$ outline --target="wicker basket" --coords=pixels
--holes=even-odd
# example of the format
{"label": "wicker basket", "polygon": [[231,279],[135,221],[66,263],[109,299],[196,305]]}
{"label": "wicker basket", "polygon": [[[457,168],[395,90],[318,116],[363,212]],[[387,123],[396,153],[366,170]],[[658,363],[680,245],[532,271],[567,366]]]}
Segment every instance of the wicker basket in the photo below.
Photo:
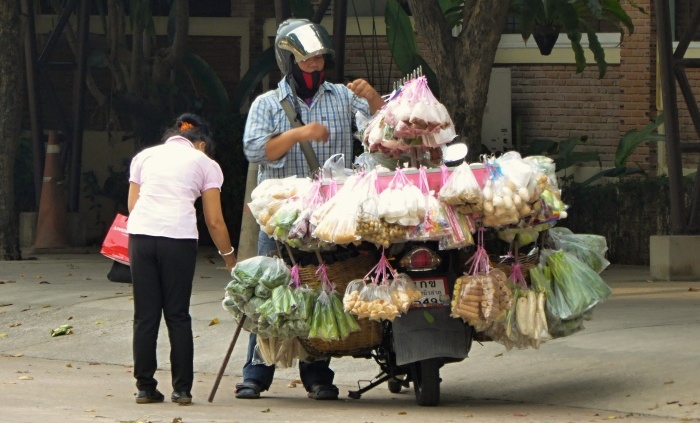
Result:
{"label": "wicker basket", "polygon": [[[382,327],[381,323],[364,319],[357,319],[361,330],[350,334],[346,339],[335,341],[325,341],[317,339],[300,338],[300,342],[311,355],[324,357],[331,356],[348,356],[360,354],[380,345],[382,340]],[[361,255],[345,260],[326,265],[328,279],[334,283],[338,292],[343,295],[349,282],[356,279],[361,279],[377,264],[377,259],[372,256]],[[316,289],[321,282],[315,276],[318,266],[310,265],[299,268],[300,282]]]}
{"label": "wicker basket", "polygon": [[[528,255],[530,256],[520,255],[518,257],[518,262],[520,263],[523,276],[528,285],[530,282],[529,270],[537,266],[539,262],[539,254],[536,255]],[[507,262],[501,263],[492,260],[491,265],[495,268],[501,270],[509,277],[510,277],[515,260],[510,260]]]}

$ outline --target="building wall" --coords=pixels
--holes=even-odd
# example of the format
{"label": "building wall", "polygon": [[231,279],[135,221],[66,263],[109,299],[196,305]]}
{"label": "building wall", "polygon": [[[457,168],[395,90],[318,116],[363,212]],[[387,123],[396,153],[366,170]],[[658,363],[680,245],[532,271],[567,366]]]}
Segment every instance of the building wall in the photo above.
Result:
{"label": "building wall", "polygon": [[[604,43],[609,64],[606,77],[599,79],[594,61],[588,52],[588,68],[582,73],[577,75],[568,39],[562,34],[551,57],[540,56],[532,41],[526,45],[517,35],[504,35],[496,59],[496,66],[511,68],[512,114],[522,131],[517,135],[525,143],[540,138],[560,140],[575,136],[587,135],[588,141],[579,150],[599,152],[605,168],[612,166],[618,141],[628,130],[639,129],[655,118],[661,103],[657,86],[656,39],[653,16],[642,13],[627,2],[623,3],[633,19],[636,31],[618,46],[615,38]],[[244,73],[254,62],[262,51],[272,45],[276,28],[273,2],[249,0],[231,0],[231,18],[192,18],[190,48],[210,63],[223,82],[230,96]],[[392,83],[403,76],[391,60],[381,17],[375,19],[365,18],[349,18],[347,25],[345,79],[366,78],[383,94],[390,92]],[[100,148],[110,148],[110,134],[90,132],[85,134],[84,171],[94,170],[99,176],[104,176],[105,168]],[[652,172],[664,170],[663,143],[640,146],[628,165],[637,165]],[[103,132],[108,122],[106,111],[89,98],[86,112],[88,129]],[[57,74],[54,81],[56,95],[70,112],[72,73]],[[685,142],[699,139],[678,91],[681,138]],[[43,115],[49,127],[59,127],[58,111],[52,109],[44,102]],[[688,69],[688,77],[695,91],[700,87],[700,70]],[[683,164],[690,170],[696,170],[699,155],[685,155]],[[72,56],[66,42],[62,40],[56,59],[67,59]],[[105,70],[94,69],[95,79],[101,84],[108,84],[109,76]],[[264,81],[263,90],[274,87],[279,77],[277,71]],[[654,8],[653,0],[637,0],[635,4],[651,12]],[[93,41],[98,44],[101,25],[92,22]],[[700,45],[693,44],[686,57],[700,57]],[[121,147],[109,156],[119,162],[114,154],[131,155],[131,150]],[[45,32],[55,21],[49,17],[37,27]],[[158,18],[157,31],[164,33],[164,18]],[[332,20],[326,17],[323,23],[332,33]],[[112,131],[129,128],[111,126]],[[680,5],[689,9],[690,2]]]}

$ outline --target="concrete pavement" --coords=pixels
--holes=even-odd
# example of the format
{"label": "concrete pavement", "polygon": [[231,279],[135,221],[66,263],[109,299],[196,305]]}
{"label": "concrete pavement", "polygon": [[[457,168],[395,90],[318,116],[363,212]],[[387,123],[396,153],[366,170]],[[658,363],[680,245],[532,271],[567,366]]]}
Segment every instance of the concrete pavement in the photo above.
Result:
{"label": "concrete pavement", "polygon": [[[131,371],[131,331],[132,309],[130,284],[109,282],[106,278],[111,262],[98,254],[57,254],[36,256],[35,260],[0,262],[0,396],[3,400],[0,422],[175,422],[274,422],[284,421],[403,422],[462,421],[485,422],[582,422],[611,420],[640,421],[700,421],[700,282],[650,282],[648,267],[613,266],[602,274],[613,289],[613,297],[595,309],[594,317],[582,332],[543,344],[539,350],[507,350],[496,343],[474,344],[469,359],[442,368],[442,404],[436,408],[417,407],[411,390],[392,395],[384,386],[368,392],[358,401],[344,397],[361,380],[371,380],[379,371],[373,361],[348,358],[332,360],[341,394],[341,402],[320,402],[307,399],[301,385],[293,386],[298,376],[296,369],[279,369],[272,389],[260,400],[244,401],[233,398],[233,385],[239,381],[248,335],[242,333],[213,403],[206,402],[236,326],[221,304],[228,276],[214,250],[200,252],[191,310],[195,336],[195,370],[194,405],[185,408],[171,403],[140,405],[134,403],[134,383]],[[170,392],[167,332],[163,324],[159,341],[159,387],[167,396]],[[72,325],[73,334],[51,338],[50,331],[64,324]]]}

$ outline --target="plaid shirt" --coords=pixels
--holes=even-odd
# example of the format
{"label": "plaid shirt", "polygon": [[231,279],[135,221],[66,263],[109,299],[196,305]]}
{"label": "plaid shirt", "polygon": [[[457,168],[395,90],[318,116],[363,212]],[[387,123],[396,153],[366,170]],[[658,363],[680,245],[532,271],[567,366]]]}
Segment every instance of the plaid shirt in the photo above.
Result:
{"label": "plaid shirt", "polygon": [[[270,91],[257,97],[252,104],[248,115],[243,138],[245,154],[250,163],[259,163],[258,176],[258,183],[264,180],[273,178],[277,179],[293,176],[305,177],[309,175],[309,169],[302,151],[297,144],[278,160],[267,160],[265,153],[266,145],[270,138],[292,129],[291,123],[280,104],[280,100],[291,101],[291,91],[287,82],[283,80],[278,83],[278,89]],[[325,143],[310,142],[321,166],[331,155],[339,153],[344,154],[346,167],[351,167],[354,159],[353,150],[352,124],[356,113],[360,112],[367,117],[371,115],[369,106],[366,100],[356,96],[344,85],[324,82],[313,98],[310,106],[298,98],[303,123],[320,122],[330,130],[329,142]]]}

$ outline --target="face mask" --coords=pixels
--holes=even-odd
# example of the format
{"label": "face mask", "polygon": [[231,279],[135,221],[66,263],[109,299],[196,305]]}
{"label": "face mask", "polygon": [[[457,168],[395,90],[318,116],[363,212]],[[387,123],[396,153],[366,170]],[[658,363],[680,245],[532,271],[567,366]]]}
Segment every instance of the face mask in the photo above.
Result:
{"label": "face mask", "polygon": [[308,98],[313,97],[322,83],[324,82],[325,74],[325,70],[311,72],[311,73],[302,71],[296,63],[292,67],[292,75],[294,80],[297,93],[301,98]]}

